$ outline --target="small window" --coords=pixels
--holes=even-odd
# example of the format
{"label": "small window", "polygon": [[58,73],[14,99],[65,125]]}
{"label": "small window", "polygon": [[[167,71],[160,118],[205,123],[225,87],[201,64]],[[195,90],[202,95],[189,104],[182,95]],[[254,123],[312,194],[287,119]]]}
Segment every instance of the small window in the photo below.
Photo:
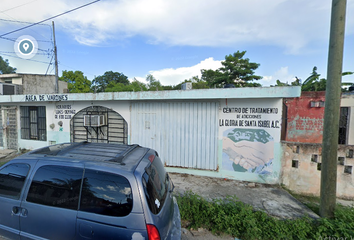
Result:
{"label": "small window", "polygon": [[321,163],[317,163],[317,170],[320,171],[321,171]]}
{"label": "small window", "polygon": [[347,155],[345,155],[349,158],[354,158],[354,150],[353,149],[349,149],[347,152]]}
{"label": "small window", "polygon": [[133,205],[132,190],[129,181],[124,177],[119,175],[87,169],[85,170],[85,174],[83,183],[81,201],[79,210],[81,211],[94,213],[104,215],[121,217],[122,216],[127,216],[131,212]]}
{"label": "small window", "polygon": [[318,155],[316,154],[312,154],[311,158],[311,162],[313,162],[317,163],[318,161]]}
{"label": "small window", "polygon": [[45,141],[47,140],[46,129],[46,107],[44,106],[22,106],[20,107],[21,123],[21,139],[36,140]]}
{"label": "small window", "polygon": [[345,157],[338,157],[338,164],[340,165],[344,165],[345,163]]}
{"label": "small window", "polygon": [[293,152],[296,153],[300,153],[300,146],[293,146]]}
{"label": "small window", "polygon": [[166,198],[169,184],[170,184],[170,180],[159,157],[155,157],[151,165],[147,168],[145,174],[144,172],[142,181],[146,198],[150,209],[153,214],[158,214],[162,208]]}
{"label": "small window", "polygon": [[325,102],[323,101],[311,101],[310,104],[311,107],[325,107]]}
{"label": "small window", "polygon": [[352,169],[353,167],[348,165],[344,167],[344,173],[348,174],[352,174]]}
{"label": "small window", "polygon": [[292,160],[292,167],[294,168],[298,168],[299,162],[298,160]]}
{"label": "small window", "polygon": [[27,164],[11,164],[7,166],[0,170],[0,196],[8,197],[14,199],[19,199],[25,180],[29,170],[29,165]]}
{"label": "small window", "polygon": [[83,173],[83,169],[79,168],[60,166],[44,166],[38,169],[34,177],[26,201],[50,206],[70,209],[77,210],[82,177]]}

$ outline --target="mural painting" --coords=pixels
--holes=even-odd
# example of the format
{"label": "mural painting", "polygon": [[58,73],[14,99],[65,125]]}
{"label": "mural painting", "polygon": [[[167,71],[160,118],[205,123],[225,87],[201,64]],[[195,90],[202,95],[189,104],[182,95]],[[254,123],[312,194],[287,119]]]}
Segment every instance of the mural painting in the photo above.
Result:
{"label": "mural painting", "polygon": [[222,114],[220,112],[219,125],[222,142],[222,169],[235,172],[245,172],[257,174],[272,174],[274,161],[274,143],[280,141],[281,117],[281,104],[270,100],[260,103],[256,107],[250,102],[239,101],[226,104],[222,108]]}

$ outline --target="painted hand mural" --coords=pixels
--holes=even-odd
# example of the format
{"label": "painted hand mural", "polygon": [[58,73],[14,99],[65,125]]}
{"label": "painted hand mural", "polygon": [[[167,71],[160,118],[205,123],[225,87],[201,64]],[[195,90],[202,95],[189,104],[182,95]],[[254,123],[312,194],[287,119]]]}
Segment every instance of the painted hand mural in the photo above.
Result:
{"label": "painted hand mural", "polygon": [[230,138],[224,137],[223,140],[223,150],[230,158],[234,163],[239,165],[246,169],[253,168],[263,165],[267,163],[272,159],[274,154],[273,149],[273,142],[262,143],[258,142],[242,141],[235,143]]}
{"label": "painted hand mural", "polygon": [[223,143],[223,148],[224,158],[228,158],[229,164],[225,164],[226,168],[230,167],[230,161],[232,161],[232,167],[234,171],[246,172],[244,171],[255,173],[264,174],[272,172],[272,161],[274,157],[274,143],[273,139],[265,130],[239,129],[232,129],[224,132]]}

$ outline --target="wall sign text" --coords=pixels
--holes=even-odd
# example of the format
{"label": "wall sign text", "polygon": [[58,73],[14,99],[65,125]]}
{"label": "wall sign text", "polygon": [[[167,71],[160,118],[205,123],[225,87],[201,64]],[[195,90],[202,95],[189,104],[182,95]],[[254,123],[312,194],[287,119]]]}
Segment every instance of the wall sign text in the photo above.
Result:
{"label": "wall sign text", "polygon": [[26,95],[25,100],[27,102],[44,101],[68,101],[68,95],[50,94],[34,95],[28,94],[30,95]]}

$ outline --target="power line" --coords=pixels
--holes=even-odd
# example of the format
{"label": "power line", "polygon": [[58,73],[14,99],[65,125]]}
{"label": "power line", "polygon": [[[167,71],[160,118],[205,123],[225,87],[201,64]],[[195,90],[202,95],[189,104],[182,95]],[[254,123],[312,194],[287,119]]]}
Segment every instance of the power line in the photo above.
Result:
{"label": "power line", "polygon": [[25,5],[29,4],[33,2],[37,1],[39,0],[33,0],[35,1],[28,2],[14,7],[1,11],[0,12],[1,13],[3,13],[7,11],[12,10],[16,8],[21,7]]}
{"label": "power line", "polygon": [[45,75],[47,75],[49,68],[52,64],[52,59],[53,61],[54,54],[52,54],[52,57],[46,71]]}
{"label": "power line", "polygon": [[[0,21],[11,22],[9,23],[29,24],[33,24],[33,22],[28,22],[13,20],[5,19],[1,19],[0,17]],[[50,28],[52,27],[48,24],[37,24],[39,25],[46,26]],[[15,19],[11,17],[11,16],[5,13],[2,13],[13,19]],[[46,38],[48,38],[45,35],[41,34],[39,35],[41,35]],[[32,29],[31,28],[32,32],[38,33]],[[52,40],[50,39],[49,39],[50,41]]]}
{"label": "power line", "polygon": [[[16,42],[16,40],[17,39],[13,38],[0,37],[0,39],[8,40],[9,41]],[[43,42],[52,43],[52,41],[46,40],[38,40],[36,39],[37,42]]]}
{"label": "power line", "polygon": [[[46,49],[37,48],[38,51],[46,52],[51,51],[49,49],[45,50]],[[0,39],[8,40],[14,42],[16,42],[16,40],[12,40],[14,39],[0,37]],[[47,42],[51,43],[51,41],[47,41],[43,40],[38,42]],[[37,42],[39,41],[37,40],[36,40]]]}
{"label": "power line", "polygon": [[[0,21],[11,22],[15,23],[28,24],[33,24],[33,22],[29,22],[14,20],[0,18]],[[52,26],[48,24],[43,24],[43,23],[41,24],[37,24],[40,25],[50,26],[48,27]]]}
{"label": "power line", "polygon": [[20,31],[33,26],[40,24],[44,22],[55,18],[63,15],[74,11],[87,6],[100,1],[101,0],[96,0],[94,1],[89,3],[78,7],[65,12],[54,16],[41,21],[35,23],[27,26],[25,27],[20,28],[1,35],[0,36],[1,37],[8,35],[12,33]]}
{"label": "power line", "polygon": [[25,59],[17,56],[6,54],[1,54],[4,56],[15,58],[19,59],[24,60],[35,62],[46,64],[50,64],[48,62],[40,61],[29,59]]}
{"label": "power line", "polygon": [[[0,51],[0,54],[4,54],[2,53],[9,54],[16,54],[16,52],[6,51]],[[49,55],[49,53],[47,52],[43,52],[45,53],[36,53],[36,55]],[[44,51],[46,50],[41,50]]]}

